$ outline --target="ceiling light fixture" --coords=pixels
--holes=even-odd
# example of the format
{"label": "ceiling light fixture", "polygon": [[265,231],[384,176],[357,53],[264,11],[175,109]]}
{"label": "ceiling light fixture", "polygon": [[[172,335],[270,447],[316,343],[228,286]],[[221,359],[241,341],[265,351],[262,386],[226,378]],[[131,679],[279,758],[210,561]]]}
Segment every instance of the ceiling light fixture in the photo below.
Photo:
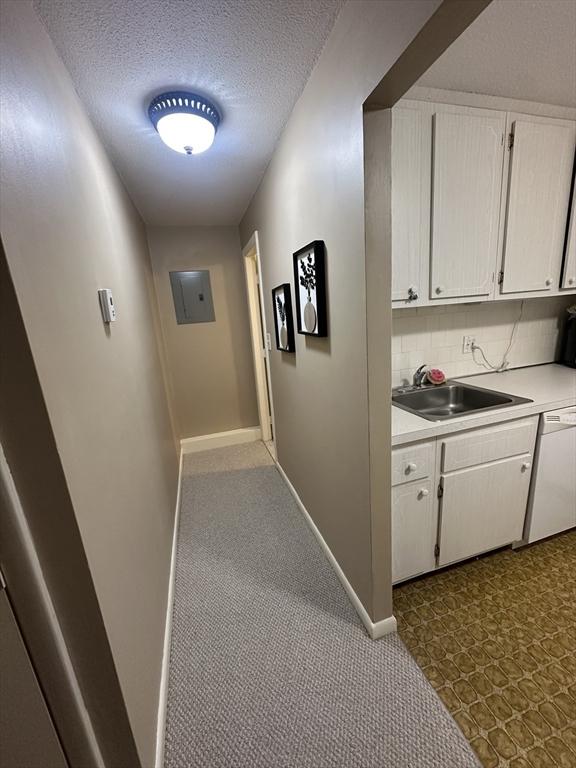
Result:
{"label": "ceiling light fixture", "polygon": [[164,143],[172,149],[183,154],[194,155],[204,152],[212,145],[217,128],[220,122],[220,116],[215,106],[208,100],[194,93],[183,91],[172,91],[163,93],[155,97],[150,104],[148,111],[149,117]]}

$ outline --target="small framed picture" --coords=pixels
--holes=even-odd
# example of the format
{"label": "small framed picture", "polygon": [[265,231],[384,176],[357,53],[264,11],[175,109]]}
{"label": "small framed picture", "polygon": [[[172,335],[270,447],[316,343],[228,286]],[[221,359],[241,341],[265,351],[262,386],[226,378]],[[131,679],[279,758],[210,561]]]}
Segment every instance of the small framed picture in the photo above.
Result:
{"label": "small framed picture", "polygon": [[276,348],[281,351],[295,353],[295,345],[290,285],[287,283],[278,286],[272,290],[276,344]]}
{"label": "small framed picture", "polygon": [[323,337],[327,336],[326,290],[325,279],[325,246],[323,241],[314,241],[293,254],[297,328],[298,333],[311,336]]}

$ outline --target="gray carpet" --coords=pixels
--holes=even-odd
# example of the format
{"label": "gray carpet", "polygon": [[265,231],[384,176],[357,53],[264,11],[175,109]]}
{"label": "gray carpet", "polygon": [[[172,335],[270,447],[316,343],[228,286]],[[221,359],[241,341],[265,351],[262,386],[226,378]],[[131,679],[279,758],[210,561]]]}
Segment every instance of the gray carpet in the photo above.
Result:
{"label": "gray carpet", "polygon": [[165,768],[476,768],[478,764],[465,739],[397,635],[377,641],[369,640],[338,580],[308,528],[263,444],[255,443],[185,456],[184,466],[166,730]]}

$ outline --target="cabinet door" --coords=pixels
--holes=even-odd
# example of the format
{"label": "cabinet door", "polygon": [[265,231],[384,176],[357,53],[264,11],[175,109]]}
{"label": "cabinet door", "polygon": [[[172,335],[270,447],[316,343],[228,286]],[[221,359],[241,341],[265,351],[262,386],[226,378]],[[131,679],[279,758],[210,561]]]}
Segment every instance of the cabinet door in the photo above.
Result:
{"label": "cabinet door", "polygon": [[511,114],[509,118],[512,148],[510,149],[504,237],[501,288],[503,294],[526,292],[542,292],[557,291],[560,286],[560,275],[566,227],[576,139],[576,124],[570,121]]}
{"label": "cabinet door", "polygon": [[429,479],[422,482],[414,482],[395,487],[392,491],[392,575],[394,583],[434,569],[435,565],[435,556],[434,552],[437,536],[437,518],[432,490],[432,481]]}
{"label": "cabinet door", "polygon": [[427,299],[430,217],[431,113],[420,108],[397,107],[392,110],[391,207],[392,255],[392,300],[418,304]]}
{"label": "cabinet door", "polygon": [[492,294],[497,260],[500,199],[504,151],[505,113],[461,108],[462,111],[451,111],[438,107],[434,115],[433,132],[433,161],[431,235],[431,269],[430,298],[438,300],[457,297],[488,296]]}
{"label": "cabinet door", "polygon": [[522,538],[531,473],[531,454],[526,454],[478,466],[442,476],[443,492],[440,509],[440,542],[439,565],[446,565],[513,542]]}
{"label": "cabinet door", "polygon": [[563,274],[561,288],[568,290],[576,290],[576,194],[573,193],[572,208],[569,226]]}

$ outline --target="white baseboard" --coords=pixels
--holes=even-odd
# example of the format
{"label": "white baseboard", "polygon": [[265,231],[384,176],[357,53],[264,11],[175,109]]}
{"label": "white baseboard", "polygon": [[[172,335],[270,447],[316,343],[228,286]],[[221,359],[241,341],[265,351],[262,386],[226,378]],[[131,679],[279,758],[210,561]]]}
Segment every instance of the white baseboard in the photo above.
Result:
{"label": "white baseboard", "polygon": [[250,427],[235,430],[193,437],[185,438],[180,441],[182,453],[187,454],[201,451],[261,440],[261,431],[260,427]]}
{"label": "white baseboard", "polygon": [[319,543],[323,551],[334,570],[372,640],[378,639],[397,630],[396,620],[393,615],[377,622],[373,622],[323,537],[301,500],[294,487],[280,464],[276,461],[277,468],[292,494],[300,510]]}
{"label": "white baseboard", "polygon": [[175,508],[168,590],[162,662],[157,721],[155,768],[163,768],[164,762],[164,749],[166,717],[170,654],[170,649],[172,629],[172,613],[174,598],[175,576],[177,544],[179,526],[183,453],[181,449],[179,461],[178,484]]}

